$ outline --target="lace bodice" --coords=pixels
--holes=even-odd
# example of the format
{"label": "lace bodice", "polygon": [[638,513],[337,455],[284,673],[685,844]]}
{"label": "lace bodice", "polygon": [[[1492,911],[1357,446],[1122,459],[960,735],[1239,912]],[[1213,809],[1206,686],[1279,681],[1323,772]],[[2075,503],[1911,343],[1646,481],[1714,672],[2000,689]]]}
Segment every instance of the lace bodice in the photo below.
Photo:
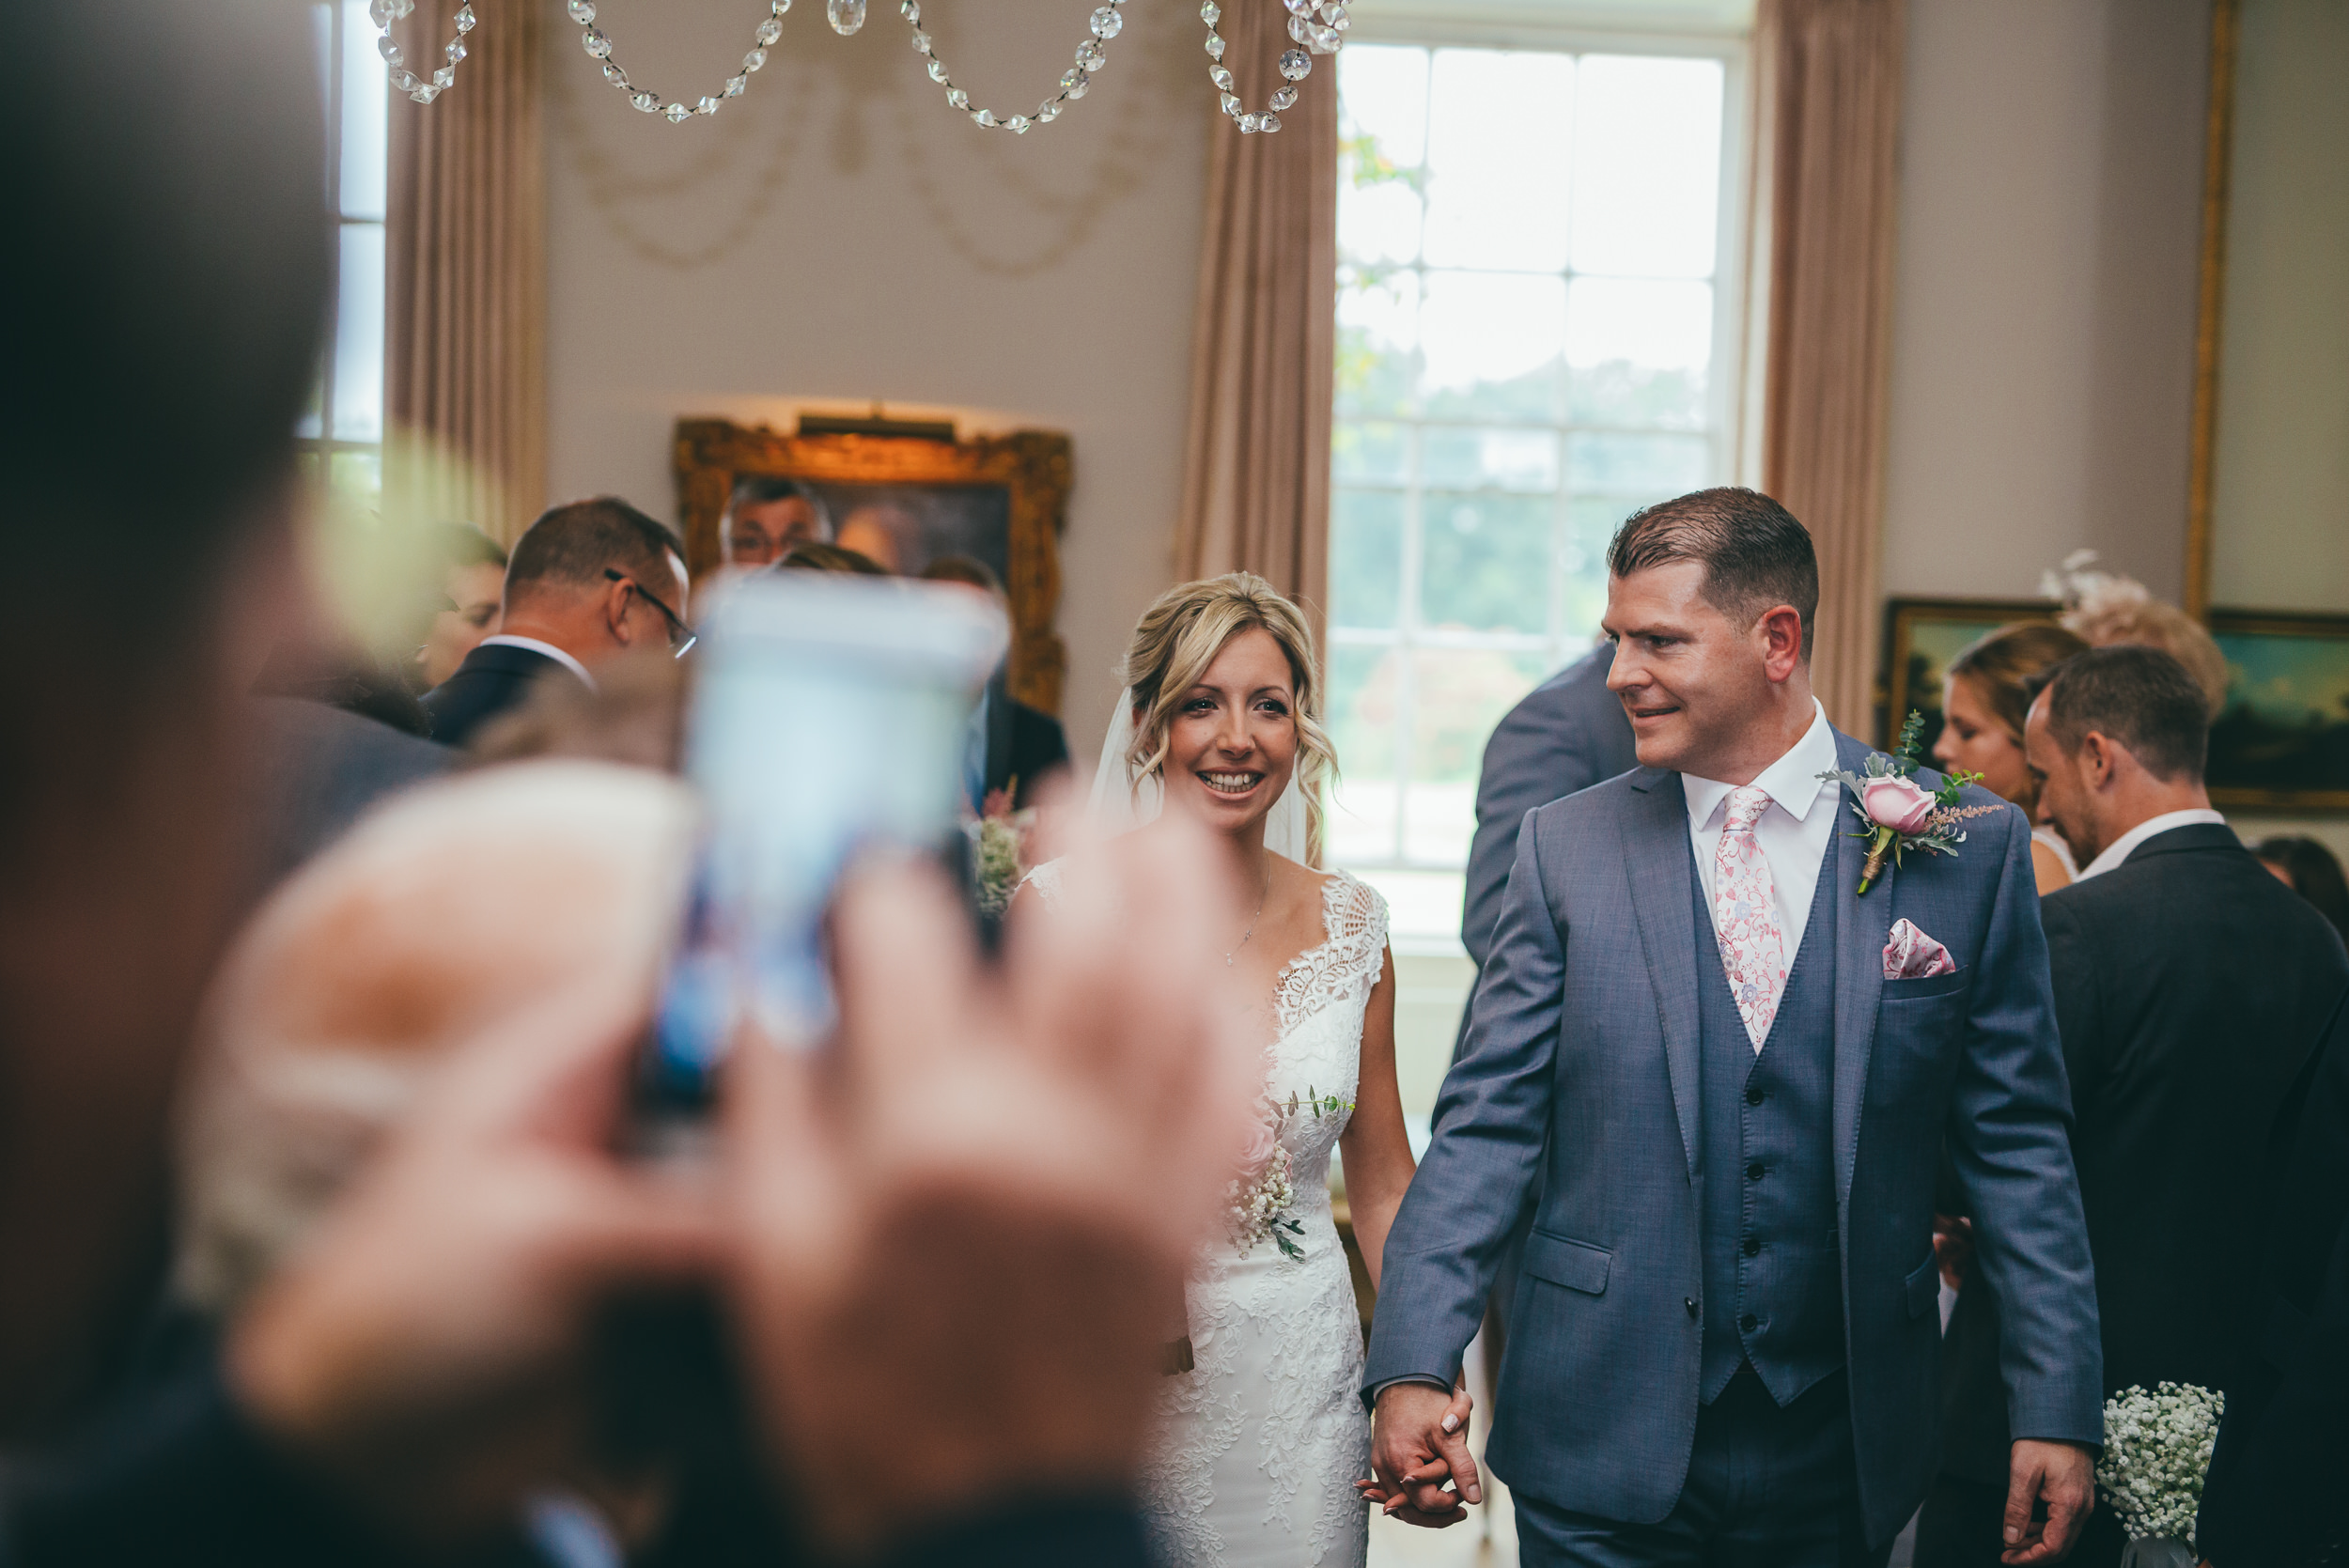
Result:
{"label": "lace bodice", "polygon": [[[1155,1532],[1165,1559],[1183,1565],[1317,1564],[1359,1568],[1366,1553],[1366,1519],[1349,1483],[1367,1472],[1369,1428],[1356,1395],[1362,1352],[1350,1273],[1332,1221],[1327,1183],[1330,1157],[1350,1117],[1349,1112],[1291,1117],[1281,1134],[1291,1160],[1301,1257],[1289,1258],[1268,1240],[1245,1249],[1221,1237],[1203,1250],[1188,1290],[1194,1371],[1168,1381],[1161,1401],[1159,1442],[1143,1476]],[[1381,971],[1387,940],[1388,910],[1376,890],[1340,871],[1322,887],[1323,939],[1290,961],[1278,975],[1264,1090],[1270,1100],[1334,1095],[1350,1108],[1357,1093],[1365,1005]],[[1029,877],[1049,905],[1060,895],[1061,863],[1051,862]]]}

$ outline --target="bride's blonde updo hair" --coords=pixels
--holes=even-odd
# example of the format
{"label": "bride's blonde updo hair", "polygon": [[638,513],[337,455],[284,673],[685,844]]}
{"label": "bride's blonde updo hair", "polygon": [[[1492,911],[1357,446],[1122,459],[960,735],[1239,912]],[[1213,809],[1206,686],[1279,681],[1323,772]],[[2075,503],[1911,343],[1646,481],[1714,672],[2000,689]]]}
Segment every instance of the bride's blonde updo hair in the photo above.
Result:
{"label": "bride's blonde updo hair", "polygon": [[1293,715],[1299,741],[1294,777],[1308,812],[1310,843],[1318,846],[1321,832],[1321,787],[1337,773],[1334,751],[1320,722],[1320,691],[1313,636],[1301,612],[1263,579],[1248,572],[1237,572],[1180,585],[1162,594],[1139,619],[1121,671],[1134,706],[1134,740],[1127,760],[1132,781],[1159,776],[1167,754],[1169,731],[1175,707],[1233,638],[1254,629],[1269,633],[1287,658],[1294,693]]}

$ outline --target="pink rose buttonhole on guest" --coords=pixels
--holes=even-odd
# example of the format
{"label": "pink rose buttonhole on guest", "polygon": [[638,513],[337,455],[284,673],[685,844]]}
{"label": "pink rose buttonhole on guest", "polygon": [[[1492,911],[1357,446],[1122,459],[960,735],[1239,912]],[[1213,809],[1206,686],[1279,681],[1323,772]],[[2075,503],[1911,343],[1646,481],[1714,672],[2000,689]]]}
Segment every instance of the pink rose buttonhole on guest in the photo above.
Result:
{"label": "pink rose buttonhole on guest", "polygon": [[1937,805],[1935,797],[1906,776],[1895,775],[1868,781],[1859,793],[1861,805],[1874,822],[1906,835],[1921,834],[1927,826]]}

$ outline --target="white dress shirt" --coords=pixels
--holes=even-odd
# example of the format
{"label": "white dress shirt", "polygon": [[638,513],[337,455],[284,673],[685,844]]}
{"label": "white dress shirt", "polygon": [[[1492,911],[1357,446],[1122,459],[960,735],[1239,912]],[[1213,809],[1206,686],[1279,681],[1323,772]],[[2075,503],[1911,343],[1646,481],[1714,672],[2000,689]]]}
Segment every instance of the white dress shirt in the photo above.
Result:
{"label": "white dress shirt", "polygon": [[599,690],[597,680],[584,664],[565,649],[541,640],[520,635],[495,634],[482,640],[480,646],[497,645],[517,647],[535,652],[557,661],[570,671],[592,691]]}
{"label": "white dress shirt", "polygon": [[2093,861],[2078,873],[2077,880],[2084,880],[2112,870],[2123,862],[2137,846],[2155,835],[2181,827],[2202,824],[2226,826],[2226,819],[2220,813],[2207,808],[2184,810],[2163,814],[2143,821],[2126,831],[2103,849]]}
{"label": "white dress shirt", "polygon": [[[1799,947],[1839,815],[1840,783],[1817,777],[1839,767],[1835,736],[1822,706],[1814,700],[1814,720],[1799,740],[1751,782],[1768,793],[1771,802],[1755,824],[1755,843],[1768,866],[1791,963]],[[1726,822],[1728,797],[1735,785],[1684,773],[1682,777],[1695,856],[1708,909],[1715,894],[1716,854]]]}

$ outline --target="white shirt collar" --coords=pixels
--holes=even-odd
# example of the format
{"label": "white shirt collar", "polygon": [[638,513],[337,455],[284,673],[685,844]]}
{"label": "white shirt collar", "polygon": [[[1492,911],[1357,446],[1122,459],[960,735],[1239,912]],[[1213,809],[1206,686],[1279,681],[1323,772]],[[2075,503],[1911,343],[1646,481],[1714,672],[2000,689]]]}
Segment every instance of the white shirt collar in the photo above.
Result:
{"label": "white shirt collar", "polygon": [[2079,872],[2077,879],[2084,880],[2111,870],[2122,864],[2138,846],[2152,837],[2174,829],[2193,825],[2227,825],[2223,815],[2212,809],[2188,809],[2163,814],[2145,820],[2123,833],[2102,850],[2097,857]]}
{"label": "white shirt collar", "polygon": [[[1753,784],[1766,791],[1774,802],[1797,820],[1805,819],[1827,784],[1817,776],[1839,767],[1835,735],[1822,706],[1815,698],[1813,722],[1795,745],[1755,777]],[[1735,785],[1686,773],[1682,777],[1688,813],[1693,825],[1702,830],[1721,807]]]}
{"label": "white shirt collar", "polygon": [[520,635],[496,634],[484,639],[479,646],[510,646],[532,651],[555,660],[570,671],[592,691],[599,691],[599,683],[584,664],[567,650],[545,641]]}

